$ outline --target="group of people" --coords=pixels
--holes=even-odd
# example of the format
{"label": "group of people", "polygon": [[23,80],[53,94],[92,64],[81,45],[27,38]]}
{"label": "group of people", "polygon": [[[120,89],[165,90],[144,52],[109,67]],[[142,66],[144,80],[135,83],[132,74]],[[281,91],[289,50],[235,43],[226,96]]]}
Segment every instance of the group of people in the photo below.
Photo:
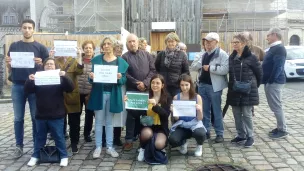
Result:
{"label": "group of people", "polygon": [[[244,147],[250,147],[254,144],[253,123],[253,107],[259,104],[259,98],[258,87],[264,83],[267,101],[277,120],[277,127],[268,134],[272,138],[282,138],[288,135],[286,124],[281,102],[281,90],[285,82],[284,67],[286,52],[281,40],[282,36],[280,29],[274,28],[269,30],[267,37],[270,48],[266,54],[252,43],[252,36],[247,32],[236,34],[232,40],[233,51],[230,56],[218,46],[220,39],[218,33],[210,33],[202,39],[203,53],[198,53],[190,67],[186,53],[186,45],[181,43],[177,33],[169,33],[165,39],[166,49],[158,53],[155,57],[146,50],[147,41],[132,34],[128,35],[126,44],[128,52],[122,54],[123,44],[111,36],[105,36],[101,42],[100,46],[102,53],[98,55],[94,54],[95,44],[89,40],[84,42],[77,52],[77,57],[56,57],[56,49],[49,52],[46,47],[34,40],[33,35],[35,24],[33,20],[27,19],[22,22],[21,30],[23,34],[23,40],[11,44],[6,59],[13,84],[12,89],[12,96],[14,112],[14,125],[16,141],[15,158],[21,157],[23,153],[24,121],[25,104],[28,99],[32,121],[34,150],[28,165],[33,166],[39,162],[39,151],[45,146],[48,132],[54,140],[61,159],[60,166],[68,166],[67,148],[65,143],[66,125],[69,124],[69,133],[72,153],[78,153],[78,144],[80,136],[80,119],[84,105],[85,113],[84,138],[86,142],[92,142],[91,131],[95,120],[95,147],[92,158],[99,158],[103,147],[107,147],[105,152],[115,158],[119,156],[113,145],[122,146],[125,151],[133,149],[133,142],[139,139],[140,145],[138,161],[145,161],[152,164],[159,163],[166,164],[167,160],[165,148],[169,143],[172,147],[178,147],[181,154],[187,154],[187,139],[194,137],[197,145],[194,155],[198,157],[202,155],[204,141],[211,138],[211,116],[215,117],[213,124],[216,135],[214,142],[219,143],[224,141],[223,113],[221,107],[222,91],[228,87],[228,91],[226,105],[232,106],[237,136],[230,142],[235,143],[245,142]],[[94,65],[110,65],[118,67],[117,83],[94,83]],[[148,110],[137,110],[125,109],[125,103],[128,99],[125,91],[135,91],[149,94]],[[35,68],[12,68],[10,52],[34,52]],[[175,117],[173,110],[172,100],[195,101],[196,117],[183,116]],[[39,86],[35,85],[35,72],[40,71],[46,71],[59,69],[60,84]],[[199,72],[195,85],[190,75],[190,70]],[[121,142],[121,129],[126,126],[125,144]],[[152,120],[152,124],[147,124],[147,118]],[[169,129],[170,118],[172,125]],[[262,66],[260,60],[264,60]]]}

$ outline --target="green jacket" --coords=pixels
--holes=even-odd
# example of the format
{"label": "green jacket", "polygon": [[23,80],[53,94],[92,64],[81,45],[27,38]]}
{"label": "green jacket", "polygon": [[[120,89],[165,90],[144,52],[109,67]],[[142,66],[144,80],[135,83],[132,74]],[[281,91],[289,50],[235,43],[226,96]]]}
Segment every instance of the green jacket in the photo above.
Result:
{"label": "green jacket", "polygon": [[[112,89],[110,99],[110,107],[109,111],[112,113],[119,113],[123,111],[123,103],[121,87],[126,83],[126,72],[129,66],[127,62],[123,59],[119,57],[117,58],[118,68],[118,73],[121,73],[122,75],[121,79],[117,80],[117,84],[113,86],[112,85]],[[88,102],[88,106],[87,108],[91,110],[103,110],[103,83],[94,83],[90,78],[89,80],[92,84],[92,86],[90,98]],[[103,54],[95,57],[91,60],[92,66],[92,72],[94,72],[94,65],[96,64],[100,65],[104,64],[102,62]]]}

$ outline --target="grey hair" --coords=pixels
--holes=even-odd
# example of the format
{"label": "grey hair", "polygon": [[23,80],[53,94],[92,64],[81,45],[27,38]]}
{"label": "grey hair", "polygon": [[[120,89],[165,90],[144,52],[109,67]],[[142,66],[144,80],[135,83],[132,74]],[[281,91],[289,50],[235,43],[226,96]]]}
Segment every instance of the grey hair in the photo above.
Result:
{"label": "grey hair", "polygon": [[180,40],[177,34],[173,32],[169,33],[165,38],[165,42],[167,45],[167,41],[170,40],[175,40],[178,44],[180,41]]}
{"label": "grey hair", "polygon": [[131,36],[135,36],[136,40],[138,41],[139,40],[137,35],[133,33],[131,33],[127,36],[126,40],[128,40]]}
{"label": "grey hair", "polygon": [[178,45],[179,48],[187,48],[187,47],[183,42],[179,42]]}
{"label": "grey hair", "polygon": [[246,31],[243,32],[243,33],[245,37],[248,41],[253,41],[253,38],[250,32]]}
{"label": "grey hair", "polygon": [[108,40],[112,43],[113,47],[112,45],[114,51],[115,42],[116,44],[117,40],[117,38],[116,40],[113,36],[105,36],[102,40],[100,46],[102,50],[105,40],[109,39]]}
{"label": "grey hair", "polygon": [[280,41],[282,38],[282,32],[280,28],[278,28],[274,27],[276,28],[271,28],[268,32],[268,34],[275,34]]}
{"label": "grey hair", "polygon": [[137,40],[139,40],[139,43],[143,43],[144,41],[148,41],[143,37],[141,37]]}
{"label": "grey hair", "polygon": [[114,45],[114,49],[118,48],[123,49],[123,43],[119,40],[117,40]]}

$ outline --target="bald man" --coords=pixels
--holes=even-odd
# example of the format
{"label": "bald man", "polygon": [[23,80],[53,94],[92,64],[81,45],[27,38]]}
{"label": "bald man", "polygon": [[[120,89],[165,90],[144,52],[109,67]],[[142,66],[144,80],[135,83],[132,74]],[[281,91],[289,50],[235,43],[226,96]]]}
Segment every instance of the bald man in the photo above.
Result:
{"label": "bald man", "polygon": [[[131,91],[146,92],[149,87],[151,77],[156,74],[154,63],[152,59],[153,59],[149,52],[142,50],[138,49],[139,42],[138,41],[138,37],[134,34],[130,34],[127,38],[127,46],[128,52],[122,55],[122,58],[126,60],[129,65],[126,75],[127,79],[126,88],[127,91]],[[127,151],[133,149],[133,141],[134,135],[135,125],[140,125],[139,120],[140,116],[145,115],[147,111],[143,110],[127,110],[126,132],[124,148]],[[137,131],[139,134],[140,128],[136,128]]]}

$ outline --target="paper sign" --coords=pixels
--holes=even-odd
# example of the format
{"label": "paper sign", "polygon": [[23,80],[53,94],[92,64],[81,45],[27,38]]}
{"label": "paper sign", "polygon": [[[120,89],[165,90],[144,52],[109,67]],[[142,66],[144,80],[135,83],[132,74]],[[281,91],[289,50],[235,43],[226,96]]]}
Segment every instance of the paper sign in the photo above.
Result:
{"label": "paper sign", "polygon": [[108,65],[94,65],[94,78],[93,82],[100,83],[117,83],[117,80],[118,66]]}
{"label": "paper sign", "polygon": [[58,40],[54,40],[54,46],[55,54],[53,55],[58,56],[62,56],[67,57],[71,56],[72,57],[77,57],[77,41],[70,41]]}
{"label": "paper sign", "polygon": [[126,92],[126,95],[128,99],[126,102],[125,107],[126,109],[141,110],[148,110],[148,104],[149,94],[145,93],[130,92]]}
{"label": "paper sign", "polygon": [[10,52],[10,56],[12,60],[11,63],[11,67],[14,68],[34,68],[35,64],[34,57],[34,53],[32,52]]}
{"label": "paper sign", "polygon": [[177,100],[173,100],[173,116],[179,116],[177,117],[181,116],[196,117],[196,101],[189,101]]}
{"label": "paper sign", "polygon": [[59,74],[60,70],[51,70],[47,71],[44,71],[36,72],[35,77],[35,85],[39,86],[44,85],[56,85],[60,84],[60,78]]}

